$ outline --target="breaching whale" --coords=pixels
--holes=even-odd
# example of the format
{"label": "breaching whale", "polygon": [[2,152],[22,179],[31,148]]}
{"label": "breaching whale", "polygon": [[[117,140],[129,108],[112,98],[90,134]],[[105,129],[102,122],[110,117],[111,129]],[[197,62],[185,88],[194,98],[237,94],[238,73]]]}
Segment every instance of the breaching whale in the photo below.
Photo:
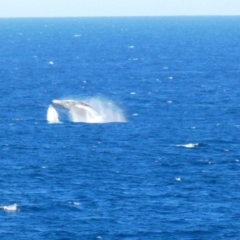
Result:
{"label": "breaching whale", "polygon": [[67,110],[70,117],[73,122],[83,122],[94,123],[98,123],[102,122],[102,116],[94,109],[89,105],[83,102],[74,100],[53,100],[52,103],[56,106],[61,108]]}

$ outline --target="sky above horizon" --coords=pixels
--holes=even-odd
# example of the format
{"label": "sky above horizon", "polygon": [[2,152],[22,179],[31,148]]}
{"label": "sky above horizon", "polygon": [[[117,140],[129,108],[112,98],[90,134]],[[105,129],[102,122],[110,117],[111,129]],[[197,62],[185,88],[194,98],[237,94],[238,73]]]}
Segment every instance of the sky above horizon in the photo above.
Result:
{"label": "sky above horizon", "polygon": [[0,0],[0,18],[11,17],[76,17],[99,16],[172,16],[219,15],[240,15],[240,0],[20,0]]}

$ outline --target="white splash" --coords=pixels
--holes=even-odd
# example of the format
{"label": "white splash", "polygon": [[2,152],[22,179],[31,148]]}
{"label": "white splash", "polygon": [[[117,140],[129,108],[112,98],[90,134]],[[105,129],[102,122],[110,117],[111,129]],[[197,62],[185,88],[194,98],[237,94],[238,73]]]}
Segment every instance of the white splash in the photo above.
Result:
{"label": "white splash", "polygon": [[85,102],[91,106],[92,106],[92,108],[96,110],[96,111],[99,115],[96,118],[96,122],[100,123],[119,122],[126,122],[126,119],[121,109],[116,106],[113,102],[97,98],[92,98],[87,100],[83,102]]}
{"label": "white splash", "polygon": [[102,116],[96,111],[92,108],[87,106],[81,105],[77,105],[73,107],[69,110],[69,116],[71,121],[74,122],[79,122],[96,123],[101,123],[102,121]]}
{"label": "white splash", "polygon": [[57,123],[61,122],[59,120],[58,113],[55,108],[51,105],[49,105],[47,112],[47,121],[50,123]]}
{"label": "white splash", "polygon": [[17,204],[11,204],[13,205],[1,206],[0,205],[0,209],[1,209],[8,212],[14,212],[18,210],[18,208]]}
{"label": "white splash", "polygon": [[179,145],[175,145],[178,147],[190,148],[194,148],[200,145],[198,144],[200,143],[187,143],[189,144]]}

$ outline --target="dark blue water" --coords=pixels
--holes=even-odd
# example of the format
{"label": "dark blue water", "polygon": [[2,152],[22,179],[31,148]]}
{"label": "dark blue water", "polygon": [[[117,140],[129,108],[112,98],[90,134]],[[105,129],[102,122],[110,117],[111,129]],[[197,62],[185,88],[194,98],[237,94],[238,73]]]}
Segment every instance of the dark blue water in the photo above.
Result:
{"label": "dark blue water", "polygon": [[[0,240],[25,239],[156,239],[239,239],[240,197],[240,111],[239,107],[240,91],[240,17],[216,17],[186,18],[104,18],[48,19],[0,19],[0,104],[1,158],[0,179]],[[47,109],[52,99],[73,99],[95,98],[101,101],[111,101],[123,111],[128,122],[99,124],[74,123],[65,118],[61,124],[48,124],[46,120]],[[17,211],[8,211],[2,208],[16,203]]]}

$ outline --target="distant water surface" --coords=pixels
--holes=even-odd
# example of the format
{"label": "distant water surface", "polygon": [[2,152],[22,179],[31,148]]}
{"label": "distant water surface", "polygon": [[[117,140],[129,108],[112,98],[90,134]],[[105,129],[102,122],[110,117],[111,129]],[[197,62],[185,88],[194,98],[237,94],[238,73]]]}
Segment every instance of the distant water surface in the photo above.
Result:
{"label": "distant water surface", "polygon": [[[0,198],[0,240],[25,239],[161,239],[239,239],[240,197],[240,111],[239,107],[240,87],[240,17],[160,17],[156,18],[98,18],[0,19],[0,103],[1,107],[0,122],[1,139]],[[60,124],[48,124],[46,118],[47,110],[53,99],[71,99],[114,105],[126,117],[126,122],[115,122],[100,124],[72,123],[63,112]]]}

